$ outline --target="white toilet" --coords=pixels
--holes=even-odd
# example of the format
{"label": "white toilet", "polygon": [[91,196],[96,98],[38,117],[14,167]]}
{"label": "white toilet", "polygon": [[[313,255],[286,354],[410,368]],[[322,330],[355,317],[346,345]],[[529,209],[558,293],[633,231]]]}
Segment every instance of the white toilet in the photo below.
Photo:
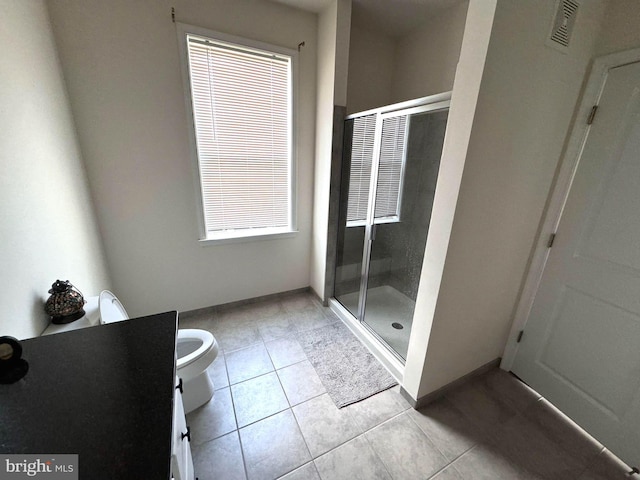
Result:
{"label": "white toilet", "polygon": [[[179,329],[177,339],[177,377],[182,380],[183,390],[182,396],[185,412],[188,413],[208,402],[213,397],[214,387],[206,369],[212,364],[218,354],[218,345],[213,335],[208,331],[196,329]],[[70,323],[57,325],[52,324],[42,333],[45,335],[125,320],[129,317],[124,307],[115,295],[108,290],[104,290],[98,297],[88,297],[84,308],[86,313],[82,318]]]}
{"label": "white toilet", "polygon": [[218,355],[218,345],[216,339],[209,331],[198,329],[179,329],[177,344],[177,375],[183,382],[183,403],[186,414],[208,402],[212,398],[214,391],[214,385],[207,372],[207,368],[211,365]]}

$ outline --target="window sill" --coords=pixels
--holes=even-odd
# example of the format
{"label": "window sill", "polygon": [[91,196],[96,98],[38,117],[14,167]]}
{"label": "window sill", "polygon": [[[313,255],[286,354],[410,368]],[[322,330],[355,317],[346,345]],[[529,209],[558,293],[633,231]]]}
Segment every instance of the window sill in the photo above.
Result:
{"label": "window sill", "polygon": [[225,244],[242,243],[266,240],[272,240],[295,237],[298,233],[298,230],[289,230],[285,231],[280,231],[269,233],[263,231],[254,233],[248,233],[240,234],[236,232],[228,235],[213,236],[199,240],[200,246],[205,246]]}

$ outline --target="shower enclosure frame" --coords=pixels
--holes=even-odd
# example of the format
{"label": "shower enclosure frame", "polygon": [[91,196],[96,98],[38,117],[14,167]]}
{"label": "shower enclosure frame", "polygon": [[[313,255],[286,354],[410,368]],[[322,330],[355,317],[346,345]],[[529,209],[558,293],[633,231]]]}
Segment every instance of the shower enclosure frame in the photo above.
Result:
{"label": "shower enclosure frame", "polygon": [[[356,118],[376,114],[376,119],[369,193],[363,250],[358,303],[357,318],[335,298],[335,291],[329,301],[330,307],[350,329],[375,355],[389,370],[400,383],[403,377],[405,360],[370,326],[365,321],[365,314],[371,259],[372,244],[375,237],[376,224],[375,219],[375,212],[378,177],[380,161],[381,135],[384,119],[404,115],[409,115],[440,111],[450,108],[451,100],[451,91],[439,94],[381,107],[345,116],[345,122]],[[400,181],[404,183],[404,171],[403,170]],[[410,122],[405,132],[409,135]],[[403,186],[401,182],[400,193],[401,197]],[[406,161],[401,168],[404,170]],[[409,339],[409,349],[411,344]]]}

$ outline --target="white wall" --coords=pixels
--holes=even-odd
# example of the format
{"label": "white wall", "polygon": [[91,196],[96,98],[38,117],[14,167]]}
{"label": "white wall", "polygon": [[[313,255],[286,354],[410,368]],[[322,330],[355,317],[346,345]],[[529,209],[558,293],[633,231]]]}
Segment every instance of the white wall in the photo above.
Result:
{"label": "white wall", "polygon": [[374,32],[358,25],[353,24],[351,28],[349,55],[349,67],[347,105],[347,113],[350,114],[390,104],[392,103],[392,88],[395,63],[395,39],[378,32]]}
{"label": "white wall", "polygon": [[352,0],[338,0],[337,4],[336,35],[335,81],[334,84],[334,104],[342,107],[346,106],[347,99],[348,77],[351,25]]}
{"label": "white wall", "polygon": [[[86,163],[116,293],[133,316],[172,309],[189,310],[309,286],[315,124],[317,19],[316,15],[264,0],[214,0],[203,2],[184,0],[52,0],[48,3]],[[170,16],[171,7],[175,7],[177,21],[290,48],[306,42],[299,55],[297,156],[298,168],[298,234],[293,238],[209,246],[198,243],[197,194],[194,169],[189,154],[187,118],[175,27]]]}
{"label": "white wall", "polygon": [[611,0],[608,4],[604,20],[602,24],[601,32],[598,38],[596,47],[595,56],[600,56],[633,48],[638,48],[640,45],[640,0]]}
{"label": "white wall", "polygon": [[448,91],[452,89],[462,41],[468,5],[468,1],[462,0],[456,5],[438,13],[411,31],[399,37],[391,37],[378,30],[372,30],[365,25],[354,23],[351,30],[351,41],[349,59],[349,75],[347,112],[353,113],[412,99]]}
{"label": "white wall", "polygon": [[424,366],[417,395],[423,396],[500,356],[503,352],[519,291],[551,184],[560,158],[587,67],[590,61],[604,8],[605,1],[582,2],[579,20],[567,55],[544,45],[557,3],[553,0],[532,0],[524,3],[500,0],[498,4],[451,235]]}
{"label": "white wall", "polygon": [[449,364],[457,362],[458,351],[448,338],[446,347],[453,353],[438,360],[440,364],[430,362],[432,330],[436,322],[435,314],[440,292],[445,288],[442,284],[447,254],[452,236],[452,228],[456,206],[462,193],[461,183],[469,148],[484,70],[497,0],[470,0],[459,62],[452,91],[452,97],[432,211],[416,303],[403,381],[403,387],[415,401],[427,393],[422,384],[429,380],[427,370],[434,368],[448,368]]}
{"label": "white wall", "polygon": [[318,81],[316,105],[315,169],[314,182],[313,237],[311,256],[310,284],[314,292],[322,299],[325,295],[325,287],[329,207],[329,200],[331,175],[334,105],[346,106],[347,86],[347,73],[349,53],[349,35],[351,8],[351,0],[334,0],[319,14],[318,25]]}
{"label": "white wall", "polygon": [[395,48],[395,65],[393,70],[392,93],[392,98],[390,103],[394,103],[448,91],[452,89],[462,41],[468,5],[468,1],[463,1],[458,4],[437,14],[412,31],[398,39]]}
{"label": "white wall", "polygon": [[51,284],[57,279],[70,280],[87,296],[96,295],[110,284],[90,196],[47,12],[43,0],[0,0],[0,47],[3,53],[0,57],[0,197],[0,260],[3,286],[0,290],[0,333],[21,338],[33,337],[40,334],[49,321],[43,309]]}

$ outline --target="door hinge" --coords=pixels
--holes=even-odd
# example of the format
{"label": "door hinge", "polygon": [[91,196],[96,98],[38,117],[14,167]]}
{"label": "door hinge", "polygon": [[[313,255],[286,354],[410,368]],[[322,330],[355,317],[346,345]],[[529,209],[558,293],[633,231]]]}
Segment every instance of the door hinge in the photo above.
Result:
{"label": "door hinge", "polygon": [[525,330],[521,330],[518,335],[516,343],[520,343],[522,339],[524,331]]}
{"label": "door hinge", "polygon": [[547,243],[547,248],[551,248],[552,247],[556,237],[556,233],[552,233],[549,238],[549,239]]}
{"label": "door hinge", "polygon": [[597,105],[594,105],[591,110],[587,120],[587,125],[591,125],[593,123],[598,107]]}

